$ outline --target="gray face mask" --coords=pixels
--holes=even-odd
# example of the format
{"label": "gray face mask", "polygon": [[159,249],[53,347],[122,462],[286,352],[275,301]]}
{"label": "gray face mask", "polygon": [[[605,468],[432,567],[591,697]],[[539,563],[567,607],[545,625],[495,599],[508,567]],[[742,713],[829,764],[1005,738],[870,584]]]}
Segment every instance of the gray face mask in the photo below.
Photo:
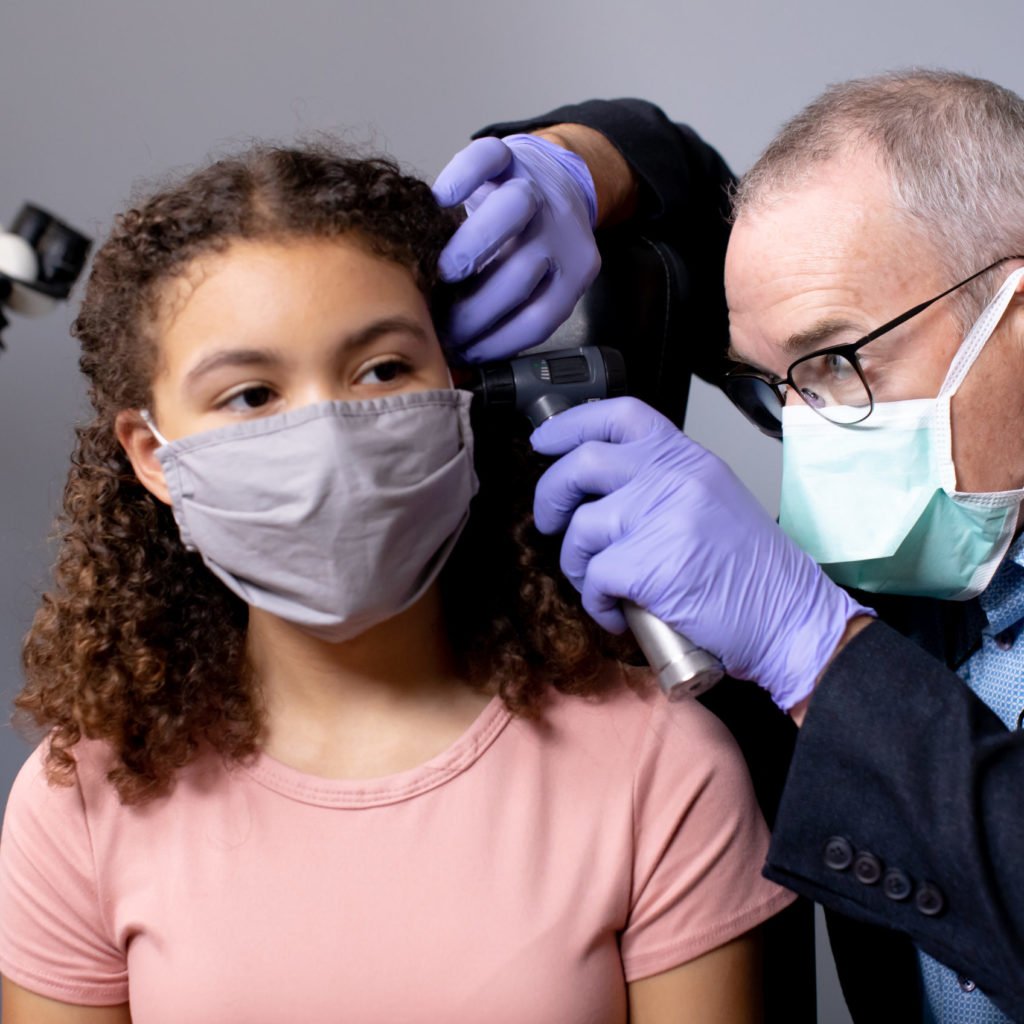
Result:
{"label": "gray face mask", "polygon": [[146,416],[161,446],[156,453],[165,475],[182,541],[189,550],[198,551],[211,571],[246,603],[299,625],[317,637],[333,642],[346,641],[413,605],[436,579],[468,519],[470,502],[477,489],[469,414],[471,394],[456,390],[431,390],[362,401],[324,402],[166,442]]}

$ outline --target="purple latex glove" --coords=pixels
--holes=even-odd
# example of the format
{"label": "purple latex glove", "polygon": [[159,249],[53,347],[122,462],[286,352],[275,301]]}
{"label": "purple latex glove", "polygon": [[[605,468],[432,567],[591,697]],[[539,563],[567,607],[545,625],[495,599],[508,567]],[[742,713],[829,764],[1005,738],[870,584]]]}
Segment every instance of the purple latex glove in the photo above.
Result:
{"label": "purple latex glove", "polygon": [[573,408],[547,421],[531,435],[534,448],[545,455],[563,455],[540,479],[535,497],[535,520],[542,533],[566,530],[561,555],[562,570],[582,594],[584,609],[606,629],[617,633],[627,628],[618,601],[629,598],[719,658],[732,676],[757,681],[785,711],[808,696],[839,642],[851,617],[870,613],[824,575],[820,567],[785,535],[725,463],[685,436],[670,421],[636,399],[619,398]]}
{"label": "purple latex glove", "polygon": [[531,135],[513,135],[503,139],[489,137],[476,140],[455,155],[438,177],[432,189],[442,207],[464,203],[469,215],[442,252],[438,266],[443,280],[453,283],[477,276],[469,291],[454,304],[448,324],[441,329],[447,345],[472,362],[506,358],[546,340],[570,314],[601,265],[593,234],[597,205],[593,181],[583,159],[563,147]]}

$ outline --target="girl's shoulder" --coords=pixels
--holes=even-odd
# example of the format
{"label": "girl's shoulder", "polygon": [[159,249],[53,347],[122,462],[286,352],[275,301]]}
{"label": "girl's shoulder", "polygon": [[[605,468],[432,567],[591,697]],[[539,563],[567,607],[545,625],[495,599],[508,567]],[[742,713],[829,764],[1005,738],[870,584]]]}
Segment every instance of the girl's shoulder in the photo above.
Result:
{"label": "girl's shoulder", "polygon": [[656,674],[647,666],[637,667],[609,660],[604,667],[603,674],[593,692],[583,696],[553,691],[545,712],[545,717],[574,719],[580,723],[591,722],[598,728],[614,721],[617,731],[627,728],[641,732],[665,725],[675,729],[708,735],[709,740],[728,732],[716,717],[697,700],[689,699],[670,701],[659,685]]}
{"label": "girl's shoulder", "polygon": [[59,803],[82,803],[84,794],[102,793],[104,788],[109,788],[116,798],[116,793],[106,779],[116,763],[114,752],[105,741],[81,739],[68,750],[74,762],[70,769],[55,772],[50,763],[51,739],[48,735],[34,749],[23,764],[12,787],[11,798],[22,795]]}
{"label": "girl's shoulder", "polygon": [[8,802],[6,818],[17,816],[58,820],[67,825],[76,818],[89,819],[92,827],[105,817],[121,817],[126,811],[130,814],[145,807],[162,805],[173,794],[181,782],[197,773],[208,773],[221,763],[219,759],[209,754],[202,754],[178,771],[174,784],[167,793],[152,800],[130,805],[123,804],[112,780],[112,774],[120,764],[118,756],[110,744],[103,740],[82,738],[68,749],[73,761],[71,768],[55,771],[50,762],[50,737],[46,737],[36,747],[23,764],[12,786]]}
{"label": "girl's shoulder", "polygon": [[574,745],[582,744],[608,756],[618,752],[633,762],[672,759],[682,754],[689,764],[714,763],[740,763],[742,757],[731,733],[719,719],[696,700],[669,701],[659,685],[655,674],[647,667],[636,667],[608,661],[597,693],[584,696],[553,692],[543,709],[537,728],[547,731],[553,741],[571,737]]}

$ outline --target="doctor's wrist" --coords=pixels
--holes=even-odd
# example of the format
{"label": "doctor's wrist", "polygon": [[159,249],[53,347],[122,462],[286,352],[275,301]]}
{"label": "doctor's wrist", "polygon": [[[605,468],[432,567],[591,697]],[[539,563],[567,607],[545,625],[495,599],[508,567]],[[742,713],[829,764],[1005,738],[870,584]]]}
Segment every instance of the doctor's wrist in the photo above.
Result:
{"label": "doctor's wrist", "polygon": [[865,613],[857,615],[849,620],[841,637],[830,658],[818,676],[810,693],[788,710],[789,715],[798,726],[802,725],[815,691],[838,654],[852,639],[876,619],[873,615]]}
{"label": "doctor's wrist", "polygon": [[574,152],[584,160],[593,180],[597,199],[597,227],[607,227],[628,219],[636,208],[638,183],[627,161],[611,142],[597,130],[579,124],[563,123],[540,129],[532,134]]}

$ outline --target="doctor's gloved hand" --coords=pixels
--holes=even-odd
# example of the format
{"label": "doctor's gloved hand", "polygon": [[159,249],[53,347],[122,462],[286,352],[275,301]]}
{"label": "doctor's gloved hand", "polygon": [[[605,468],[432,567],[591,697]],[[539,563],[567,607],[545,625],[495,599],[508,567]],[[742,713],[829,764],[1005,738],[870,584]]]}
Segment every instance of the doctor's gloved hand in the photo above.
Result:
{"label": "doctor's gloved hand", "polygon": [[468,214],[441,254],[439,268],[444,282],[466,281],[466,292],[454,303],[448,324],[441,329],[447,345],[472,362],[506,358],[546,340],[569,315],[601,265],[593,233],[597,212],[597,195],[584,159],[571,151],[537,136],[525,134],[477,139],[454,156],[435,181],[433,191],[442,207],[464,203]]}
{"label": "doctor's gloved hand", "polygon": [[718,657],[732,676],[757,681],[785,711],[807,698],[838,645],[850,619],[868,612],[832,581],[780,529],[726,464],[681,433],[670,421],[636,399],[618,398],[576,407],[550,419],[532,434],[532,444],[539,453],[563,456],[540,478],[535,499],[536,526],[545,534],[565,530],[561,556],[562,569],[581,593],[583,606],[597,622],[614,633],[627,628],[618,602],[628,598]]}

